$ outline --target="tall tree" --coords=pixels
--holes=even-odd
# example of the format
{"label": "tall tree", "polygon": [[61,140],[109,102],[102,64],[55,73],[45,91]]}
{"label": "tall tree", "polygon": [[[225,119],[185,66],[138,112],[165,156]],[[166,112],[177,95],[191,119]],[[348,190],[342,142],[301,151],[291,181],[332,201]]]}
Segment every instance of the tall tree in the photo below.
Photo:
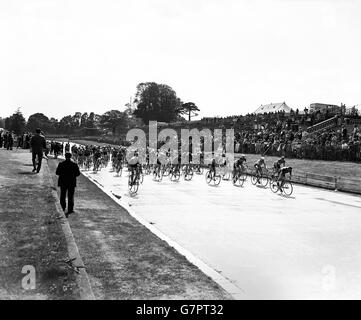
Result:
{"label": "tall tree", "polygon": [[22,113],[19,108],[18,108],[16,112],[12,115],[9,118],[9,122],[8,129],[12,131],[17,134],[19,134],[23,132],[25,128],[26,121]]}
{"label": "tall tree", "polygon": [[144,123],[146,123],[151,120],[155,120],[164,122],[168,122],[175,121],[177,118],[178,110],[181,105],[181,100],[177,97],[176,93],[170,86],[162,84],[158,84],[154,82],[147,82],[138,84],[134,102],[136,104],[136,108],[133,115],[142,119]]}
{"label": "tall tree", "polygon": [[100,118],[100,123],[101,127],[111,130],[114,135],[119,129],[127,127],[127,118],[128,118],[125,112],[122,112],[118,110],[112,110],[105,112]]}
{"label": "tall tree", "polygon": [[81,115],[81,119],[80,126],[82,127],[86,127],[86,124],[88,120],[89,116],[87,112],[86,112]]}
{"label": "tall tree", "polygon": [[73,120],[72,116],[69,115],[64,117],[59,121],[59,131],[62,133],[66,133],[68,134],[72,132],[74,128],[73,124]]}
{"label": "tall tree", "polygon": [[26,127],[28,131],[35,132],[36,128],[40,128],[46,132],[51,126],[50,120],[49,120],[47,116],[46,116],[42,113],[36,113],[29,116],[28,121]]}
{"label": "tall tree", "polygon": [[198,115],[197,111],[201,111],[200,110],[195,104],[196,103],[191,102],[187,102],[187,103],[182,104],[180,108],[178,110],[179,114],[189,115],[188,116],[188,121],[191,121],[191,118]]}

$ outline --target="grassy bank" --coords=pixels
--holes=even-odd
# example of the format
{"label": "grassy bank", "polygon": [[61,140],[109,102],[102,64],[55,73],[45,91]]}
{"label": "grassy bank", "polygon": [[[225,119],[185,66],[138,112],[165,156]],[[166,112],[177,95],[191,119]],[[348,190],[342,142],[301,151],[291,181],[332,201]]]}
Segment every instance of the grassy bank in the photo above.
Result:
{"label": "grassy bank", "polygon": [[[12,151],[0,150],[0,194],[0,299],[79,299],[79,294],[75,279],[74,272],[67,268],[62,261],[68,257],[66,242],[60,223],[56,216],[56,209],[48,178],[42,169],[39,174],[31,174],[30,156],[27,151]],[[21,284],[22,278],[26,275],[21,273],[22,267],[31,264],[35,269],[35,290],[24,290]]]}

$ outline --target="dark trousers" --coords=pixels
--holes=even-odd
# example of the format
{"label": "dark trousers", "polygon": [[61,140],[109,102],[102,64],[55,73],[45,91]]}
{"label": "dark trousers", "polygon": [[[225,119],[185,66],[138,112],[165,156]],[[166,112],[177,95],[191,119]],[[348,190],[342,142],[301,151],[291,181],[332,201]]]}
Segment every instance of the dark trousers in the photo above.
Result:
{"label": "dark trousers", "polygon": [[[35,170],[40,171],[41,167],[42,160],[43,156],[43,153],[41,152],[32,152],[32,161],[34,169],[37,169]],[[38,161],[36,166],[36,164],[36,157],[38,157]]]}
{"label": "dark trousers", "polygon": [[64,212],[66,208],[66,194],[68,198],[68,212],[72,212],[74,207],[74,199],[75,187],[71,186],[60,186],[60,203],[63,210]]}

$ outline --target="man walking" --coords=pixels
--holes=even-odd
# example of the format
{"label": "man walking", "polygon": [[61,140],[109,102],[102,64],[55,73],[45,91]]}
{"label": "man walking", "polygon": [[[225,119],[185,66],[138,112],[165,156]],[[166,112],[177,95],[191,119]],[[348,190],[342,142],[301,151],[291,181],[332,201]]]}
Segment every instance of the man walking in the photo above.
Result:
{"label": "man walking", "polygon": [[65,159],[67,159],[59,164],[56,170],[56,175],[59,175],[58,184],[61,192],[60,197],[60,203],[64,212],[66,208],[66,194],[68,198],[68,212],[64,215],[68,218],[69,214],[73,213],[74,203],[74,196],[76,184],[76,179],[80,174],[79,166],[75,163],[71,161],[71,153],[65,153]]}
{"label": "man walking", "polygon": [[[35,135],[31,137],[30,143],[30,147],[32,152],[33,173],[34,172],[40,173],[39,172],[41,168],[41,164],[43,156],[43,152],[46,147],[46,142],[45,138],[41,133],[41,129],[38,128]],[[36,157],[38,157],[38,162],[36,167],[36,165]]]}

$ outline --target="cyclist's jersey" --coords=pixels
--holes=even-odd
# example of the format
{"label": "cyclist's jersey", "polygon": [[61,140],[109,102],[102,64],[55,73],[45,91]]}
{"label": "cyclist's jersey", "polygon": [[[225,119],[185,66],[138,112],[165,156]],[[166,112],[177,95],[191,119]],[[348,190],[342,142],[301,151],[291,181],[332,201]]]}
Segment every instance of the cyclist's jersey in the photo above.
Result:
{"label": "cyclist's jersey", "polygon": [[284,159],[280,159],[274,163],[274,167],[278,172],[281,168],[281,164],[285,165],[285,161]]}
{"label": "cyclist's jersey", "polygon": [[260,167],[263,165],[264,167],[265,165],[265,163],[263,159],[259,159],[255,164],[255,166]]}
{"label": "cyclist's jersey", "polygon": [[139,157],[137,156],[133,156],[129,161],[128,163],[131,168],[135,168],[139,163],[140,165]]}
{"label": "cyclist's jersey", "polygon": [[234,162],[234,168],[238,168],[242,167],[242,165],[244,161],[244,159],[243,161],[240,157],[239,159],[236,159],[238,160]]}
{"label": "cyclist's jersey", "polygon": [[280,176],[283,176],[284,177],[286,173],[291,172],[289,170],[291,169],[288,167],[282,167],[279,172],[280,172]]}

